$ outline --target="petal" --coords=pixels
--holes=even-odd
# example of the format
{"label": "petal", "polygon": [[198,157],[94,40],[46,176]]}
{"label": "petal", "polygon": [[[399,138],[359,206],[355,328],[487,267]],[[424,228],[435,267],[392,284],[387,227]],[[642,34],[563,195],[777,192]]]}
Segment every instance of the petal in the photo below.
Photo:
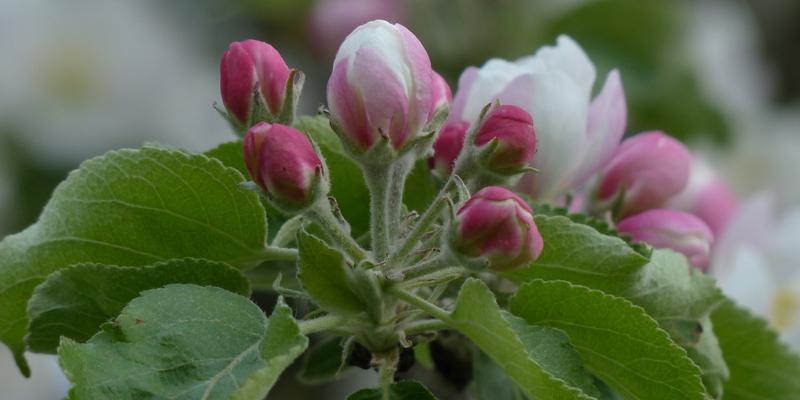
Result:
{"label": "petal", "polygon": [[586,151],[585,134],[588,106],[588,98],[569,76],[559,71],[525,75],[511,82],[500,96],[501,103],[518,105],[530,113],[536,130],[537,152],[533,158],[532,166],[539,169],[539,173],[525,175],[520,183],[519,189],[537,200],[552,201],[569,190],[580,165],[578,161],[583,159]]}
{"label": "petal", "polygon": [[623,87],[618,70],[612,70],[608,75],[602,89],[589,106],[586,135],[589,149],[582,164],[576,180],[573,184],[576,187],[580,187],[611,159],[624,134],[627,120],[627,107]]}
{"label": "petal", "polygon": [[[481,110],[488,104],[494,102],[498,97],[501,91],[508,86],[508,83],[526,72],[521,66],[508,61],[500,59],[491,59],[483,67],[478,70],[478,75],[471,85],[466,97],[463,101],[463,109],[461,109],[459,119],[470,122],[475,122],[480,114]],[[461,93],[461,86],[459,86],[459,90],[456,95],[457,100]]]}
{"label": "petal", "polygon": [[367,118],[362,99],[359,93],[348,83],[348,72],[350,61],[347,57],[335,64],[327,85],[327,102],[334,122],[340,125],[343,131],[350,136],[352,143],[363,149],[369,149],[375,141],[374,133],[369,130]]}
{"label": "petal", "polygon": [[545,46],[538,50],[532,57],[528,57],[518,60],[518,63],[525,66],[527,70],[534,72],[545,72],[560,71],[568,75],[587,98],[590,96],[592,87],[596,77],[595,67],[581,47],[572,39],[565,35],[560,35],[555,46]]}
{"label": "petal", "polygon": [[408,124],[409,108],[409,101],[407,87],[403,81],[399,79],[392,65],[387,63],[387,59],[372,47],[363,47],[357,52],[348,72],[348,80],[352,86],[356,87],[362,99],[368,100],[364,107],[367,120],[367,125],[374,135],[381,131],[391,138],[393,145],[397,148],[406,140]]}
{"label": "petal", "polygon": [[[409,130],[406,134],[415,135],[420,133],[431,117],[431,111],[435,106],[436,99],[434,93],[436,88],[435,73],[432,69],[430,59],[425,48],[416,36],[401,24],[394,24],[400,34],[404,49],[404,53],[407,60],[407,65],[410,70],[411,82],[406,82],[407,97],[411,100],[409,107],[408,126]],[[406,138],[401,138],[399,142],[404,142]]]}
{"label": "petal", "polygon": [[462,73],[459,78],[458,83],[457,90],[452,102],[451,110],[448,119],[450,121],[466,121],[463,117],[464,109],[475,81],[479,78],[480,70],[475,67],[467,67]]}
{"label": "petal", "polygon": [[772,294],[776,291],[777,287],[773,277],[770,272],[768,263],[762,254],[752,246],[747,245],[738,247],[724,273],[718,272],[713,273],[720,287],[726,295],[732,298],[738,303],[746,307],[760,316],[769,317],[772,312]]}

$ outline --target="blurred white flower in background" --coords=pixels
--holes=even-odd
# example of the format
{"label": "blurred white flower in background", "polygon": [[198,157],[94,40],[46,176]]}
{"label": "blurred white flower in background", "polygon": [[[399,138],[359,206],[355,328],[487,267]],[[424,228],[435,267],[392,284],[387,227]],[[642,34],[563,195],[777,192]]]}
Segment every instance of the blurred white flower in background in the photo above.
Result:
{"label": "blurred white flower in background", "polygon": [[180,35],[180,26],[175,26],[150,2],[111,2],[99,0],[79,0],[64,2],[27,0],[0,2],[0,94],[0,126],[11,127],[21,141],[42,164],[73,167],[79,161],[118,147],[137,147],[146,141],[155,141],[192,150],[202,150],[227,139],[227,127],[210,106],[218,96],[216,65],[203,58],[198,43]]}
{"label": "blurred white flower in background", "polygon": [[693,18],[687,41],[693,63],[705,90],[727,113],[732,131],[732,145],[721,150],[702,148],[739,194],[752,194],[740,206],[726,230],[717,240],[711,274],[716,277],[722,290],[742,305],[767,319],[787,343],[800,351],[800,187],[797,176],[800,168],[800,109],[796,106],[777,106],[770,101],[774,82],[770,69],[763,60],[756,22],[746,2],[712,0],[692,3],[690,7]]}
{"label": "blurred white flower in background", "polygon": [[773,196],[766,194],[759,194],[745,202],[731,221],[728,228],[716,245],[711,274],[716,277],[722,290],[741,304],[767,319],[781,334],[784,340],[796,349],[800,350],[800,206],[780,215],[776,213]]}
{"label": "blurred white flower in background", "polygon": [[[119,147],[139,147],[143,142],[154,141],[195,151],[202,151],[220,142],[232,139],[224,122],[212,109],[212,102],[218,98],[217,64],[203,57],[199,44],[181,35],[181,27],[172,25],[158,10],[156,2],[123,2],[96,0],[77,0],[66,2],[36,0],[0,1],[0,132],[7,131],[35,158],[35,163],[55,168],[74,168],[80,161]],[[54,356],[28,355],[33,374],[27,381],[19,372],[7,348],[0,345],[0,398],[19,400],[57,399],[65,397],[68,386]],[[3,216],[11,212],[13,170],[10,170],[8,148],[0,150],[0,230],[6,228]]]}

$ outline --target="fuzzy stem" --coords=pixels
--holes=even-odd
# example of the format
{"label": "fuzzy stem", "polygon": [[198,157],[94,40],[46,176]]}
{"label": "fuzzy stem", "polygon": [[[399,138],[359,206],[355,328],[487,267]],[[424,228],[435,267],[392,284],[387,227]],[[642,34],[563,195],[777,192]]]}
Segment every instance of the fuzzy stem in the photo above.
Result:
{"label": "fuzzy stem", "polygon": [[333,315],[328,315],[318,318],[297,322],[303,335],[309,335],[315,333],[339,328],[346,320],[345,318]]}
{"label": "fuzzy stem", "polygon": [[233,260],[228,260],[227,262],[233,265],[239,266],[247,269],[256,267],[264,262],[271,261],[287,261],[292,262],[298,259],[298,249],[266,246],[263,250],[255,254]]}
{"label": "fuzzy stem", "polygon": [[428,319],[424,320],[416,321],[409,323],[405,326],[404,331],[406,336],[410,336],[421,333],[448,329],[449,327],[446,323],[440,320],[436,319]]}
{"label": "fuzzy stem", "polygon": [[370,202],[370,208],[372,249],[378,261],[382,260],[388,255],[389,249],[389,228],[388,215],[387,211],[389,207],[389,188],[391,176],[388,168],[380,166],[369,166],[364,169],[364,176],[371,195]]}
{"label": "fuzzy stem", "polygon": [[391,175],[390,188],[387,200],[388,206],[388,216],[387,216],[389,236],[392,241],[399,235],[399,228],[401,224],[401,216],[404,203],[403,201],[405,184],[408,175],[413,167],[413,159],[408,160],[402,159],[394,163],[391,168]]}
{"label": "fuzzy stem", "polygon": [[356,262],[360,261],[366,258],[367,254],[341,225],[334,215],[327,200],[323,200],[308,210],[306,214],[310,219],[320,225],[322,228],[341,249]]}
{"label": "fuzzy stem", "polygon": [[303,215],[297,215],[284,223],[276,234],[272,241],[272,246],[284,247],[290,244],[295,238],[296,234],[303,226]]}
{"label": "fuzzy stem", "polygon": [[450,321],[450,313],[434,304],[408,291],[397,286],[390,286],[387,290],[389,293],[406,302],[426,312],[432,316],[444,322]]}
{"label": "fuzzy stem", "polygon": [[402,271],[405,279],[408,280],[423,276],[429,273],[434,272],[439,270],[443,267],[444,261],[444,257],[438,256],[421,262],[406,269]]}
{"label": "fuzzy stem", "polygon": [[395,250],[387,262],[387,270],[395,268],[401,265],[405,262],[425,233],[436,220],[446,204],[446,198],[448,193],[455,184],[455,179],[452,174],[451,176],[427,209],[422,215],[398,248]]}

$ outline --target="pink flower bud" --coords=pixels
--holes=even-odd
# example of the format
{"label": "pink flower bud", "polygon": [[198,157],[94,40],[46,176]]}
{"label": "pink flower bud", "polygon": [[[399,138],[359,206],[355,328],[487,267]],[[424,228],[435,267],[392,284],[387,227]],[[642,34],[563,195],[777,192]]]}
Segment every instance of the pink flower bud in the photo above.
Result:
{"label": "pink flower bud", "polygon": [[620,210],[620,218],[652,208],[660,207],[672,197],[681,192],[688,184],[691,156],[688,150],[683,144],[661,132],[645,132],[626,139],[619,147],[611,160],[604,169],[597,194],[601,201],[612,201],[623,188],[624,196]]}
{"label": "pink flower bud", "polygon": [[485,166],[494,172],[501,173],[515,173],[530,163],[536,150],[536,138],[531,116],[521,108],[513,105],[501,105],[493,110],[488,114],[476,135],[475,142],[476,146],[483,146],[496,139],[497,145],[485,161]]}
{"label": "pink flower bud", "polygon": [[430,117],[434,116],[435,112],[445,105],[449,105],[452,101],[452,92],[446,80],[441,75],[434,71],[433,72],[433,100],[431,103]]}
{"label": "pink flower bud", "polygon": [[507,189],[489,186],[472,196],[457,213],[452,238],[453,249],[459,254],[472,258],[488,258],[490,268],[496,271],[507,271],[526,266],[539,257],[543,248],[543,240],[533,219],[531,208],[518,196]]}
{"label": "pink flower bud", "polygon": [[466,134],[471,124],[461,121],[451,121],[445,123],[441,129],[439,135],[433,145],[434,154],[429,160],[429,166],[437,176],[443,179],[447,178],[452,173],[455,162],[463,148]]}
{"label": "pink flower bud", "polygon": [[701,220],[692,214],[668,209],[653,209],[629,217],[621,221],[617,226],[618,230],[631,236],[635,240],[645,242],[656,248],[668,248],[684,254],[693,266],[704,270],[709,266],[711,245],[714,237],[709,227]]}
{"label": "pink flower bud", "polygon": [[376,20],[356,28],[345,40],[340,47],[335,60],[332,74],[327,84],[327,100],[333,122],[338,125],[346,140],[362,151],[369,150],[381,136],[387,137],[395,149],[399,149],[409,140],[420,134],[430,118],[430,114],[435,102],[434,95],[434,75],[427,52],[417,38],[402,25]]}
{"label": "pink flower bud", "polygon": [[720,236],[738,208],[738,199],[725,180],[716,173],[710,166],[696,157],[691,166],[690,178],[687,186],[679,195],[670,200],[668,207],[692,213],[704,221],[711,229],[715,236]]}
{"label": "pink flower bud", "polygon": [[295,205],[303,205],[310,200],[315,176],[318,170],[322,170],[322,162],[308,138],[301,132],[289,126],[261,122],[249,129],[245,138],[243,148],[245,162],[251,177],[259,186],[273,198],[283,203]]}
{"label": "pink flower bud", "polygon": [[229,113],[242,125],[247,124],[253,106],[252,102],[254,93],[257,88],[264,106],[273,114],[277,114],[283,105],[286,87],[290,72],[288,67],[278,52],[268,44],[254,39],[231,43],[228,50],[223,54],[220,65],[220,85],[222,100]]}

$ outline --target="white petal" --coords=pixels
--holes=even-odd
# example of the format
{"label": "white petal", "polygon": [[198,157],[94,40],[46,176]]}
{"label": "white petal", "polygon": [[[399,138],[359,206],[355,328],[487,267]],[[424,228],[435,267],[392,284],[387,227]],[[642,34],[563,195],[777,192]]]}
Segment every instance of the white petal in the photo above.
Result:
{"label": "white petal", "polygon": [[602,89],[589,106],[586,137],[588,150],[586,156],[583,160],[577,179],[572,186],[581,186],[600,168],[609,161],[620,142],[625,131],[627,119],[627,106],[620,76],[617,70],[612,70],[608,75]]}
{"label": "white petal", "polygon": [[774,266],[776,275],[781,279],[787,278],[800,275],[800,207],[782,216],[774,229],[771,233],[767,245],[769,257],[771,262]]}
{"label": "white petal", "polygon": [[538,50],[533,56],[520,59],[516,62],[525,67],[530,72],[561,71],[567,74],[581,90],[587,98],[590,96],[592,87],[596,78],[596,72],[595,67],[581,47],[572,39],[565,35],[559,35],[556,46],[545,46]]}
{"label": "white petal", "polygon": [[751,246],[742,246],[736,251],[723,275],[714,274],[718,281],[718,285],[724,293],[746,308],[763,317],[768,318],[772,313],[772,303],[773,295],[777,289],[773,278],[770,273],[766,260],[763,255]]}
{"label": "white petal", "polygon": [[500,59],[491,59],[479,70],[476,78],[467,92],[463,93],[460,89],[456,95],[456,100],[461,96],[466,96],[460,116],[462,120],[472,123],[476,120],[484,106],[496,100],[501,91],[505,88],[507,84],[519,76],[525,73],[524,69],[514,63]]}
{"label": "white petal", "polygon": [[738,248],[745,246],[751,246],[758,249],[764,249],[770,234],[769,230],[774,220],[774,200],[772,195],[768,193],[760,193],[748,199],[741,204],[722,235],[715,241],[712,265],[711,269],[715,275],[724,275],[732,263]]}
{"label": "white petal", "polygon": [[532,115],[537,139],[537,151],[533,159],[533,166],[541,171],[534,175],[524,190],[537,200],[550,201],[568,190],[576,175],[586,151],[585,133],[588,108],[588,98],[568,74],[560,71],[552,71],[547,73],[530,74],[511,82],[506,90],[500,97],[501,102],[520,106]]}

